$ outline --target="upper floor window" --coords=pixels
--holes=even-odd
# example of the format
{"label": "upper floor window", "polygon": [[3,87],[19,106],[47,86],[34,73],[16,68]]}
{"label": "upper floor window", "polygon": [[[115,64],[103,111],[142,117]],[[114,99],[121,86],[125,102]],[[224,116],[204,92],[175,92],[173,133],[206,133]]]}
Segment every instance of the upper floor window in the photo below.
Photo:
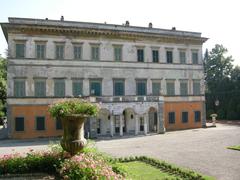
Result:
{"label": "upper floor window", "polygon": [[78,96],[83,95],[82,92],[82,88],[83,84],[82,86],[82,80],[72,80],[72,92],[73,96],[76,96],[74,97]]}
{"label": "upper floor window", "polygon": [[35,91],[33,92],[35,92],[35,96],[38,97],[45,97],[46,95],[46,80],[44,79],[35,79],[34,82]]}
{"label": "upper floor window", "polygon": [[91,48],[91,59],[94,60],[99,60],[100,58],[100,51],[99,53],[100,50],[98,45],[93,45]]}
{"label": "upper floor window", "polygon": [[102,81],[100,80],[90,80],[90,95],[101,96],[102,94]]}
{"label": "upper floor window", "polygon": [[198,52],[196,51],[192,51],[192,64],[198,64]]}
{"label": "upper floor window", "polygon": [[169,81],[166,83],[167,89],[167,95],[175,95],[175,82],[173,81]]}
{"label": "upper floor window", "polygon": [[175,112],[169,112],[168,114],[168,118],[169,124],[174,124],[175,122]]}
{"label": "upper floor window", "polygon": [[147,88],[146,84],[147,86],[147,81],[145,80],[137,80],[136,83],[136,89],[137,95],[142,96],[148,95],[147,94]]}
{"label": "upper floor window", "polygon": [[199,111],[194,111],[194,118],[195,122],[200,122],[201,120],[201,112]]}
{"label": "upper floor window", "polygon": [[152,84],[152,95],[158,96],[159,94],[160,96],[161,87],[161,83],[156,81],[153,81]]}
{"label": "upper floor window", "polygon": [[152,62],[157,62],[155,63],[159,62],[159,51],[157,50],[152,50]]}
{"label": "upper floor window", "polygon": [[115,79],[114,81],[113,79],[113,85],[114,83],[113,88],[114,92],[113,95],[116,96],[123,96],[124,94],[124,80],[119,79]]}
{"label": "upper floor window", "polygon": [[42,43],[38,43],[37,45],[36,43],[36,58],[39,59],[45,59],[45,57],[46,45]]}
{"label": "upper floor window", "polygon": [[200,95],[201,94],[200,89],[200,80],[193,80],[193,95]]}
{"label": "upper floor window", "polygon": [[22,97],[26,96],[25,89],[25,79],[15,79],[14,82],[14,96],[17,97]]}
{"label": "upper floor window", "polygon": [[188,95],[188,82],[186,81],[181,81],[180,84],[180,95]]}
{"label": "upper floor window", "polygon": [[179,53],[180,63],[182,64],[186,64],[186,52],[184,51],[180,51]]}
{"label": "upper floor window", "polygon": [[114,57],[115,61],[121,61],[122,59],[122,47],[120,46],[114,46]]}
{"label": "upper floor window", "polygon": [[55,55],[56,59],[64,59],[64,44],[56,44],[56,46]]}
{"label": "upper floor window", "polygon": [[64,97],[65,95],[65,80],[63,79],[55,79],[54,82],[54,96],[59,97]]}
{"label": "upper floor window", "polygon": [[81,45],[75,45],[73,46],[74,52],[74,59],[82,59],[82,49]]}
{"label": "upper floor window", "polygon": [[16,58],[25,58],[25,42],[16,42],[15,46]]}
{"label": "upper floor window", "polygon": [[137,49],[137,58],[138,62],[144,62],[144,50],[142,49]]}
{"label": "upper floor window", "polygon": [[15,120],[15,131],[24,131],[24,117],[16,117]]}
{"label": "upper floor window", "polygon": [[167,50],[166,53],[167,64],[168,63],[173,63],[173,52],[171,50]]}

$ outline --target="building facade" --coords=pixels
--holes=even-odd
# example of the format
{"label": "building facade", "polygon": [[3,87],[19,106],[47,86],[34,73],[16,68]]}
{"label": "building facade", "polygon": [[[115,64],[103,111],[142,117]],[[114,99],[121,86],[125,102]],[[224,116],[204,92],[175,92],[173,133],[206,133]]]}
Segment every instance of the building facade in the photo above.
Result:
{"label": "building facade", "polygon": [[60,120],[51,118],[48,111],[48,106],[59,99],[83,96],[94,96],[101,107],[98,117],[89,119],[85,125],[85,133],[90,137],[105,136],[123,136],[129,134],[163,133],[167,130],[173,130],[193,128],[199,128],[206,125],[205,116],[204,77],[202,58],[202,44],[208,39],[201,37],[201,33],[181,31],[174,29],[169,30],[153,28],[151,23],[148,27],[131,27],[127,21],[125,25],[118,25],[67,21],[61,20],[10,18],[8,23],[1,23],[2,28],[8,44],[7,101],[8,125],[10,138],[28,138],[58,136],[62,134],[62,128]]}

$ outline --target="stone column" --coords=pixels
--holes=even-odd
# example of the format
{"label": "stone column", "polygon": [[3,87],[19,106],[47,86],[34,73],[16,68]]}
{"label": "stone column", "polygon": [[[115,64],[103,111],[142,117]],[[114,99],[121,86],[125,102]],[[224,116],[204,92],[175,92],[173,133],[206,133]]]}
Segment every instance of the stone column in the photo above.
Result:
{"label": "stone column", "polygon": [[144,133],[146,136],[147,132],[147,122],[148,114],[146,113],[143,118],[144,118]]}
{"label": "stone column", "polygon": [[120,115],[120,136],[123,136],[123,115]]}
{"label": "stone column", "polygon": [[111,115],[110,120],[110,131],[111,137],[113,137],[114,131],[114,127],[113,120],[114,122],[114,117],[115,116]]}
{"label": "stone column", "polygon": [[138,131],[139,128],[139,122],[138,124],[139,118],[137,114],[135,116],[135,135],[139,135],[138,134],[139,129]]}
{"label": "stone column", "polygon": [[164,118],[164,97],[160,97],[159,100],[158,107],[158,111],[159,125],[158,133],[163,134],[164,134],[166,130],[165,131]]}

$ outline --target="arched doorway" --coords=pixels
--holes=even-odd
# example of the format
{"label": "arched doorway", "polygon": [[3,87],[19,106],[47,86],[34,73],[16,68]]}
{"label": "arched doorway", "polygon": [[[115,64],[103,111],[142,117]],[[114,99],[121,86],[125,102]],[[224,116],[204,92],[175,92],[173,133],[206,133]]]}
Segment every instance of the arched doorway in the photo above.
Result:
{"label": "arched doorway", "polygon": [[126,108],[125,110],[124,108],[123,115],[123,133],[128,134],[134,134],[135,132],[135,113],[133,109],[131,108]]}
{"label": "arched doorway", "polygon": [[158,115],[157,113],[157,109],[153,107],[150,107],[149,110],[148,118],[149,116],[148,122],[149,132],[153,132],[156,133],[157,131],[158,118],[157,115]]}
{"label": "arched doorway", "polygon": [[110,112],[106,109],[100,109],[98,116],[96,118],[96,131],[97,135],[106,135],[110,134]]}

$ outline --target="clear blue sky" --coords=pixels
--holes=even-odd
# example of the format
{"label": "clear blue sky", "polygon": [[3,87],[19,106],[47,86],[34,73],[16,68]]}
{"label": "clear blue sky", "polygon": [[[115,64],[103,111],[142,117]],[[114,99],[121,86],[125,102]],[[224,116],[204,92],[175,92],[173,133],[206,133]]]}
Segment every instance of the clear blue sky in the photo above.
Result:
{"label": "clear blue sky", "polygon": [[[116,24],[121,24],[128,20],[130,21],[130,25],[141,26],[147,26],[149,22],[152,22],[154,27],[169,29],[174,26],[179,30],[195,31],[202,32],[202,36],[210,38],[204,45],[204,51],[206,47],[210,50],[217,43],[222,44],[229,50],[229,54],[232,55],[235,60],[234,65],[240,65],[240,49],[238,44],[240,39],[240,25],[239,21],[240,13],[238,0],[166,0],[123,0],[119,1],[109,0],[5,0],[1,1],[0,12],[0,22],[7,22],[9,17],[41,18],[60,19],[60,15],[64,15],[65,20],[96,22],[102,23],[104,22]],[[4,55],[7,45],[6,41],[1,30],[0,31],[0,54]]]}

